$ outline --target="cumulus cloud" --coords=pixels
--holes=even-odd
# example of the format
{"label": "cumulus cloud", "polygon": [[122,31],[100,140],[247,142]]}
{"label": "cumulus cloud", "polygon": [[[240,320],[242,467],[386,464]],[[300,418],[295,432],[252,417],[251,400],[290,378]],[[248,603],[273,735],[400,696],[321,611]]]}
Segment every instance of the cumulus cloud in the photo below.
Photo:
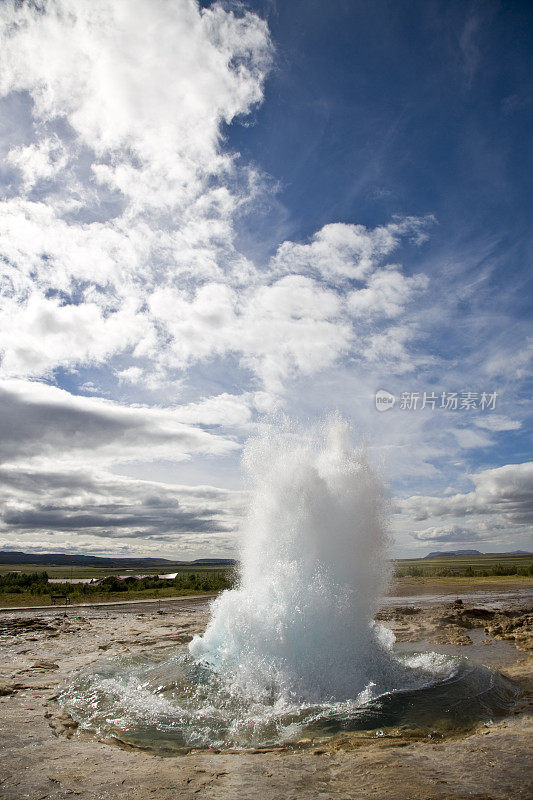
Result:
{"label": "cumulus cloud", "polygon": [[23,186],[26,191],[31,190],[39,181],[52,179],[65,168],[68,162],[68,151],[56,134],[44,138],[38,143],[25,146],[14,147],[9,150],[6,161],[19,169],[22,175]]}
{"label": "cumulus cloud", "polygon": [[473,515],[499,515],[510,523],[520,525],[533,523],[533,461],[520,464],[512,464],[485,470],[471,476],[475,487],[473,491],[462,494],[455,494],[444,497],[422,496],[413,496],[402,502],[404,510],[408,512],[414,520],[420,521],[433,517],[465,517]]}
{"label": "cumulus cloud", "polygon": [[294,372],[309,374],[334,362],[339,355],[348,348],[352,333],[348,320],[342,317],[340,300],[335,293],[324,288],[311,279],[300,276],[288,276],[266,286],[252,287],[247,291],[236,292],[228,286],[220,284],[207,284],[199,288],[192,299],[180,291],[157,290],[150,299],[150,308],[172,337],[172,346],[163,356],[172,365],[182,368],[195,361],[233,353],[241,358],[241,364],[260,377],[267,389],[282,390],[283,381]]}
{"label": "cumulus cloud", "polygon": [[451,526],[432,527],[412,533],[413,537],[418,540],[424,542],[470,543],[482,540],[487,537],[478,532],[455,525]]}
{"label": "cumulus cloud", "polygon": [[39,5],[4,2],[1,12],[2,48],[0,64],[1,92],[28,91],[33,101],[35,118],[43,123],[64,118],[79,137],[98,157],[92,166],[97,182],[110,184],[138,203],[175,206],[174,189],[195,193],[199,167],[207,173],[217,173],[224,159],[218,151],[219,125],[249,111],[262,97],[262,84],[271,56],[266,24],[250,12],[238,17],[217,4],[200,12],[195,0],[177,0],[171,4],[162,0],[80,0],[74,5],[64,0],[50,0]]}
{"label": "cumulus cloud", "polygon": [[372,317],[377,317],[381,316],[393,318],[401,314],[408,302],[420,291],[427,288],[428,280],[426,275],[418,275],[410,278],[403,276],[397,269],[379,270],[371,275],[366,287],[349,293],[347,300],[349,309],[355,316]]}
{"label": "cumulus cloud", "polygon": [[432,363],[432,356],[411,353],[410,345],[417,336],[416,325],[405,323],[403,324],[396,324],[383,330],[366,332],[361,341],[360,348],[361,357],[371,364],[378,365],[393,374],[401,374],[414,372],[417,366],[422,366]]}
{"label": "cumulus cloud", "polygon": [[151,318],[141,311],[154,287],[169,284],[186,274],[198,281],[244,270],[243,259],[234,251],[232,214],[250,194],[251,170],[237,168],[234,157],[221,149],[221,125],[249,112],[262,99],[262,88],[272,53],[266,24],[254,14],[227,11],[217,4],[201,11],[194,0],[116,0],[82,0],[74,5],[63,0],[50,0],[39,5],[5,2],[0,9],[0,94],[26,93],[32,100],[33,142],[12,145],[6,158],[21,178],[0,206],[0,250],[6,289],[0,309],[0,350],[3,354],[3,372],[12,375],[41,375],[68,364],[102,363],[113,353],[134,350],[140,355],[153,348],[157,340]]}
{"label": "cumulus cloud", "polygon": [[[166,373],[232,356],[267,393],[280,393],[291,378],[320,371],[351,352],[372,361],[391,360],[409,370],[409,325],[388,332],[387,320],[400,318],[413,297],[427,286],[424,275],[409,277],[383,263],[404,239],[422,243],[433,218],[400,218],[372,229],[356,224],[328,223],[306,243],[283,242],[268,267],[251,263],[235,248],[235,216],[251,206],[263,182],[255,169],[224,150],[221,127],[249,113],[260,102],[273,54],[266,23],[253,13],[216,4],[201,10],[194,0],[80,0],[74,6],[66,0],[46,0],[40,5],[6,2],[0,9],[0,95],[27,95],[33,127],[29,141],[7,144],[7,160],[18,175],[0,206],[0,255],[7,289],[0,304],[0,352],[5,376],[52,376],[58,368],[107,364],[114,356],[127,356],[131,363],[118,374],[123,383],[140,379],[155,386]],[[382,329],[368,328],[381,317]]]}
{"label": "cumulus cloud", "polygon": [[22,307],[15,301],[6,300],[1,318],[0,339],[0,349],[4,351],[3,367],[6,374],[39,375],[46,374],[59,365],[66,368],[82,363],[88,364],[101,363],[114,353],[135,346],[146,332],[147,322],[139,312],[136,301],[126,302],[122,307],[107,313],[96,303],[63,304],[57,299],[49,299],[34,292]]}
{"label": "cumulus cloud", "polygon": [[308,244],[299,244],[288,241],[281,244],[273,261],[273,267],[280,272],[295,272],[323,277],[332,282],[365,279],[382,260],[398,247],[402,237],[409,236],[417,242],[423,241],[426,235],[426,230],[433,218],[416,218],[411,217],[369,230],[365,226],[340,223],[334,223],[326,225],[314,235]]}

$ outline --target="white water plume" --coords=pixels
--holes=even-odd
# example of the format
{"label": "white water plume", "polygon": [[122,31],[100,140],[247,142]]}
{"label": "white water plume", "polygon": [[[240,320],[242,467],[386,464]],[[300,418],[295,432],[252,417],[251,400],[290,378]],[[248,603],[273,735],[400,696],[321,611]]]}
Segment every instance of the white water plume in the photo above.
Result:
{"label": "white water plume", "polygon": [[237,588],[223,593],[213,604],[211,619],[203,636],[194,638],[189,647],[192,657],[209,665],[232,694],[250,699],[312,703],[361,698],[389,690],[398,680],[398,663],[391,654],[393,635],[373,622],[378,602],[386,587],[389,574],[388,565],[387,497],[381,481],[369,464],[364,448],[354,448],[348,424],[336,416],[313,435],[290,430],[268,431],[248,442],[243,460],[251,479],[252,499],[242,533],[240,575]]}

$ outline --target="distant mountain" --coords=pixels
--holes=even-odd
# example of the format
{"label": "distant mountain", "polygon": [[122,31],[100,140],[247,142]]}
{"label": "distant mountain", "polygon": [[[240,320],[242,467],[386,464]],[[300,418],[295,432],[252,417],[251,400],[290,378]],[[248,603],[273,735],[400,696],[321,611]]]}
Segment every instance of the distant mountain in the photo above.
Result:
{"label": "distant mountain", "polygon": [[484,555],[480,551],[472,549],[464,549],[466,550],[444,551],[437,551],[431,552],[423,558],[431,558],[453,556],[461,556]]}
{"label": "distant mountain", "polygon": [[103,557],[74,554],[59,554],[55,553],[35,554],[13,551],[0,551],[0,564],[9,565],[37,564],[45,566],[87,566],[109,568],[122,567],[126,568],[167,567],[173,564],[186,564],[191,562],[179,561],[172,561],[162,558],[143,558]]}
{"label": "distant mountain", "polygon": [[434,551],[425,556],[424,558],[439,558],[449,556],[451,557],[456,556],[479,556],[483,555],[490,556],[498,556],[529,555],[533,554],[529,551],[517,550],[513,551],[501,552],[494,553],[494,552],[483,553],[477,550],[471,549],[463,549],[465,550],[445,551]]}
{"label": "distant mountain", "polygon": [[157,567],[168,568],[176,565],[221,566],[232,565],[236,563],[235,559],[215,558],[205,558],[192,561],[176,561],[163,558],[151,558],[103,557],[73,554],[60,554],[56,553],[34,554],[17,551],[0,551],[0,565],[20,565],[29,564],[47,566],[81,566],[88,567],[138,569]]}

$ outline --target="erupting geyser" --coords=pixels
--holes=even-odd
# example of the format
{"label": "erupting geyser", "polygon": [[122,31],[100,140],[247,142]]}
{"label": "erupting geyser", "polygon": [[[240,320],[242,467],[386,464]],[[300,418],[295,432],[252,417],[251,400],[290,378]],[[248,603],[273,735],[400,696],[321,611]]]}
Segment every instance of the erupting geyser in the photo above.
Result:
{"label": "erupting geyser", "polygon": [[391,634],[372,622],[388,578],[387,556],[387,501],[382,483],[369,465],[364,449],[354,449],[350,427],[336,417],[312,437],[290,430],[266,433],[248,442],[243,460],[251,479],[252,501],[244,524],[239,585],[234,589],[223,593],[214,603],[211,620],[204,635],[191,641],[190,653],[225,677],[229,690],[254,698],[283,698],[305,702],[336,701],[354,698],[362,691],[386,689],[399,665],[390,656]]}
{"label": "erupting geyser", "polygon": [[251,502],[243,528],[239,581],[236,588],[220,595],[212,605],[210,621],[203,636],[196,636],[188,647],[105,660],[82,671],[61,695],[62,704],[81,725],[132,744],[162,751],[207,747],[242,747],[295,742],[302,737],[333,735],[340,731],[375,730],[391,726],[401,730],[454,729],[508,710],[515,696],[515,689],[504,677],[464,660],[428,652],[401,656],[393,652],[394,636],[373,621],[388,578],[387,496],[379,479],[368,463],[364,448],[354,449],[348,424],[336,417],[312,435],[289,429],[276,431],[271,427],[247,444],[243,461],[251,480]]}

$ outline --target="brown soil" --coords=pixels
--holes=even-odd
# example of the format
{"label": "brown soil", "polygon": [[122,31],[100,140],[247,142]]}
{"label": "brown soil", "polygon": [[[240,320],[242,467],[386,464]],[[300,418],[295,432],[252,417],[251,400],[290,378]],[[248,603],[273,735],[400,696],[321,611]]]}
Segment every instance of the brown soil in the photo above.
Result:
{"label": "brown soil", "polygon": [[406,577],[394,580],[391,585],[390,595],[399,597],[434,594],[443,596],[450,595],[458,596],[466,594],[482,592],[514,592],[533,591],[533,580],[529,578],[516,578],[512,576],[505,577],[496,576],[487,578],[433,577]]}

